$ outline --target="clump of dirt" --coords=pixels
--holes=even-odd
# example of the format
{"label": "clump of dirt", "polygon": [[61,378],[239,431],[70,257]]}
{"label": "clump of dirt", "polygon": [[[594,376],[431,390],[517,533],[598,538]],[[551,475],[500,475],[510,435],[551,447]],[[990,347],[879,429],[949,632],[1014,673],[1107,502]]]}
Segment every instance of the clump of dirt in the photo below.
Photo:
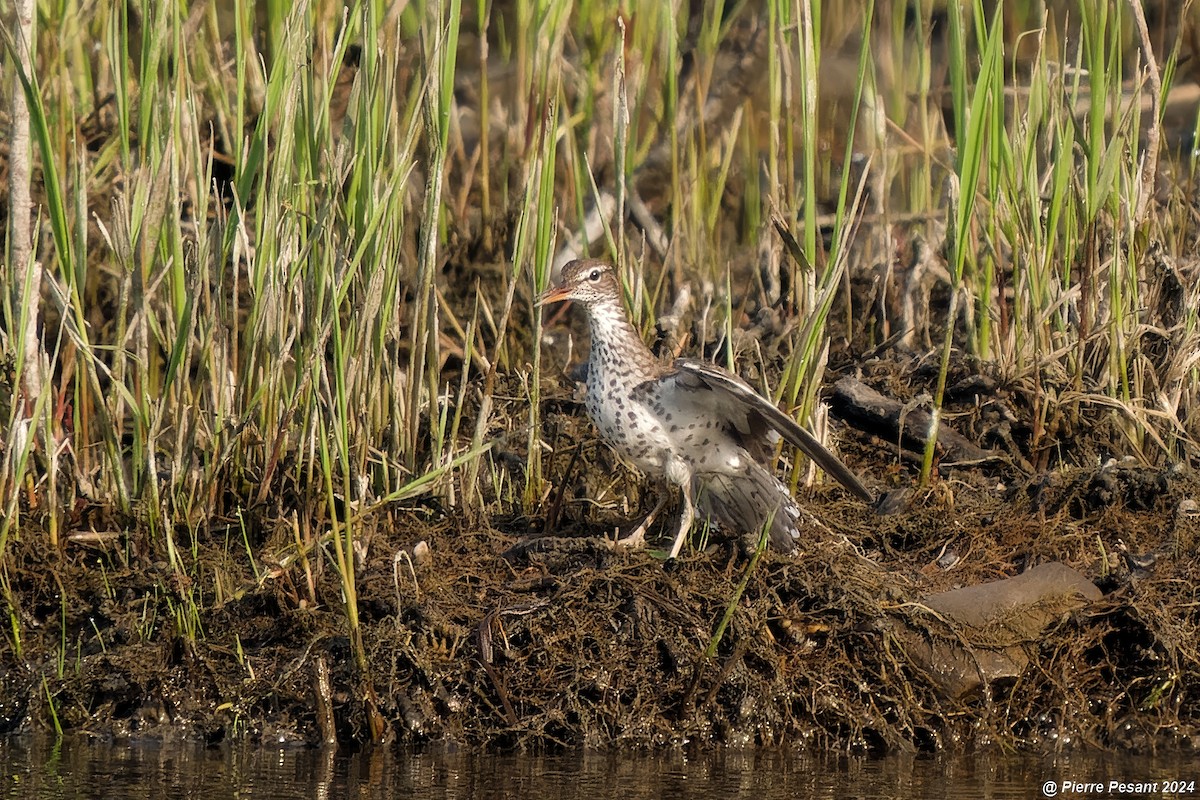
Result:
{"label": "clump of dirt", "polygon": [[[0,586],[10,617],[0,640],[0,733],[54,726],[103,736],[233,738],[280,742],[445,741],[490,747],[649,746],[683,742],[794,743],[844,750],[940,750],[983,746],[1200,747],[1200,541],[1196,478],[1187,470],[1113,459],[1131,451],[1118,415],[1089,407],[1079,391],[1088,375],[1063,376],[1043,365],[1014,378],[981,360],[961,356],[951,365],[933,481],[885,516],[829,487],[803,489],[810,533],[799,556],[748,555],[745,542],[710,534],[678,562],[664,563],[655,552],[615,551],[608,542],[647,506],[646,487],[598,443],[571,392],[544,387],[540,434],[549,449],[547,496],[525,504],[501,496],[525,481],[530,414],[520,377],[497,373],[491,456],[510,487],[471,487],[498,516],[441,507],[436,497],[380,509],[360,520],[355,558],[358,632],[352,631],[331,545],[300,527],[328,517],[279,452],[213,484],[230,488],[204,525],[168,532],[188,569],[174,569],[144,520],[115,518],[107,508],[76,507],[60,551],[30,530],[7,542]],[[952,282],[938,256],[944,225],[923,222],[898,242],[901,252],[864,255],[829,320],[832,402],[841,454],[877,490],[912,487],[922,457],[917,416],[937,379],[933,345],[945,330]],[[742,249],[732,255],[729,307],[745,312],[727,339],[670,312],[656,348],[666,356],[687,341],[693,355],[754,354],[750,367],[777,377],[800,322],[785,261]],[[447,227],[441,297],[466,320],[479,294],[499,308],[509,276],[516,203],[492,219],[472,210]],[[1186,306],[1192,272],[1164,261],[1154,273],[1163,318],[1148,317],[1137,347],[1161,376],[1154,386],[1172,386],[1173,352],[1190,371],[1189,339],[1167,337]],[[727,122],[755,90],[768,44],[761,19],[738,19],[707,109]],[[629,183],[654,214],[669,203],[663,176],[679,130],[667,127]],[[681,267],[649,258],[645,283],[685,296]],[[513,364],[540,344],[517,313],[504,346]],[[112,324],[117,292],[106,286],[91,305],[96,330]],[[465,352],[448,342],[440,385],[459,381]],[[679,119],[709,125],[687,89],[680,91]],[[1010,580],[1048,566],[1059,577],[1031,590]],[[734,171],[723,204],[737,210],[736,182],[759,177]],[[483,348],[494,353],[493,328],[480,325]],[[864,229],[857,242],[889,241]],[[709,286],[695,306],[718,299]],[[652,222],[635,239],[654,239]]]}
{"label": "clump of dirt", "polygon": [[[227,596],[205,599],[196,619],[185,612],[192,587],[173,580],[169,569],[134,553],[122,538],[71,542],[62,554],[43,555],[32,543],[15,544],[6,583],[22,638],[0,649],[0,731],[49,724],[111,736],[199,736],[209,741],[247,735],[271,741],[443,740],[496,747],[647,745],[684,742],[801,743],[847,750],[957,749],[994,742],[1051,747],[1074,742],[1135,747],[1200,744],[1200,634],[1194,477],[1161,470],[1109,464],[1009,485],[982,470],[955,470],[897,514],[881,516],[829,487],[806,492],[812,527],[803,554],[747,560],[742,543],[714,536],[703,550],[666,565],[652,552],[616,552],[605,541],[617,518],[565,497],[552,536],[544,535],[545,518],[513,518],[477,524],[427,508],[397,509],[371,525],[358,569],[359,614],[367,669],[356,666],[334,572],[312,551],[307,573],[297,560],[284,563],[285,543],[267,542],[253,566],[225,541],[197,541],[193,553],[198,568],[221,573]],[[987,675],[988,635],[932,616],[926,599],[945,591],[995,581],[1047,562],[1068,565],[1096,584],[1104,597],[1079,604],[1016,639],[1023,665],[1018,674]],[[956,695],[917,653],[916,641],[962,650],[981,667],[973,688]],[[863,473],[887,476],[887,467],[858,464]]]}

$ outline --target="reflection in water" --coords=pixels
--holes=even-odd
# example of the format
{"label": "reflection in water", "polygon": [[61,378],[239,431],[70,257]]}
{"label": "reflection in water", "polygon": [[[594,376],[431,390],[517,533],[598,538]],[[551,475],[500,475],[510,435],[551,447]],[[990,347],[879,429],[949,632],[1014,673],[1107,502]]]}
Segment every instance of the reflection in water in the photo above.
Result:
{"label": "reflection in water", "polygon": [[[1182,779],[1196,781],[1197,788],[1179,795],[1200,797],[1200,768],[1190,756],[1134,756],[1098,753],[1045,756],[991,754],[951,758],[894,756],[880,759],[861,759],[773,750],[715,750],[694,757],[675,750],[659,754],[590,752],[550,755],[485,755],[443,748],[412,752],[381,748],[350,755],[304,749],[141,743],[123,746],[74,738],[61,744],[0,739],[0,797],[10,799],[100,797],[106,800],[220,798],[614,798],[622,800],[749,797],[759,800],[791,798],[1044,798],[1043,784],[1052,781],[1058,798],[1160,796],[1167,787],[1154,791],[1107,792],[1108,781],[1149,782]],[[1103,784],[1103,790],[1062,787],[1063,781]]]}

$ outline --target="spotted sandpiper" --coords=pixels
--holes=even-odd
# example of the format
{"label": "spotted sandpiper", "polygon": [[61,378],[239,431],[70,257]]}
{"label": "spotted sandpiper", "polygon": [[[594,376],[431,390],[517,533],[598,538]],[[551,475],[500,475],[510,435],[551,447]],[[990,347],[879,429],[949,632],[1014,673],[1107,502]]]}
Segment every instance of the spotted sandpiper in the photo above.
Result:
{"label": "spotted sandpiper", "polygon": [[[780,435],[865,503],[874,503],[874,496],[843,463],[794,420],[736,376],[717,366],[685,358],[665,365],[654,356],[626,316],[614,267],[602,260],[575,260],[563,267],[559,284],[539,295],[539,304],[573,299],[585,308],[590,319],[591,343],[586,396],[587,412],[604,440],[646,474],[682,490],[683,506],[670,557],[678,556],[699,510],[729,532],[757,534],[769,524],[769,543],[780,551],[793,552],[799,537],[800,507],[772,470],[775,443]],[[647,527],[670,498],[666,492],[644,521],[618,544],[641,547]]]}

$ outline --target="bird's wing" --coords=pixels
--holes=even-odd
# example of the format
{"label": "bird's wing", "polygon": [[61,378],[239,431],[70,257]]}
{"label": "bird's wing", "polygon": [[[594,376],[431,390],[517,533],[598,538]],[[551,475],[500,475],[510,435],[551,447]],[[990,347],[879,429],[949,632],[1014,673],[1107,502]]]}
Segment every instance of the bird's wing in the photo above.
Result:
{"label": "bird's wing", "polygon": [[773,445],[769,438],[770,431],[774,431],[813,460],[820,468],[865,502],[874,504],[875,498],[852,471],[797,422],[763,397],[744,381],[719,367],[690,359],[678,359],[653,381],[655,393],[664,405],[687,413],[718,418],[732,435],[736,436],[752,457],[765,461]]}

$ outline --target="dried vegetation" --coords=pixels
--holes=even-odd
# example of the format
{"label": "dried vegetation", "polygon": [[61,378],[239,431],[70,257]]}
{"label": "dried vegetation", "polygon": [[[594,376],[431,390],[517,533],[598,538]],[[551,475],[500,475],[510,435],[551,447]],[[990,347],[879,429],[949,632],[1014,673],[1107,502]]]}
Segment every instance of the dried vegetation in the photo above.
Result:
{"label": "dried vegetation", "polygon": [[[42,727],[138,736],[254,737],[308,742],[439,739],[507,747],[759,743],[859,750],[1011,746],[1200,747],[1197,326],[1196,183],[1182,144],[1192,136],[1194,22],[1167,6],[1073,15],[1038,4],[913,7],[905,3],[626,4],[516,2],[461,8],[456,1],[381,5],[243,4],[76,3],[40,35],[32,108],[44,283],[27,288],[11,254],[4,263],[0,338],[3,438],[0,538],[0,733]],[[727,364],[820,430],[877,490],[906,492],[907,505],[885,517],[844,498],[780,454],[812,517],[806,551],[784,559],[720,531],[698,532],[692,555],[666,566],[652,553],[614,553],[604,542],[650,504],[652,491],[594,439],[569,378],[587,344],[577,313],[544,319],[530,301],[567,257],[587,250],[619,263],[634,316],[663,357],[681,352]],[[994,583],[1057,563],[1076,571],[1007,606]],[[951,613],[957,591],[991,615],[979,623]],[[1161,73],[1166,104],[1144,100]],[[44,356],[45,378],[34,391],[28,374]]]}

